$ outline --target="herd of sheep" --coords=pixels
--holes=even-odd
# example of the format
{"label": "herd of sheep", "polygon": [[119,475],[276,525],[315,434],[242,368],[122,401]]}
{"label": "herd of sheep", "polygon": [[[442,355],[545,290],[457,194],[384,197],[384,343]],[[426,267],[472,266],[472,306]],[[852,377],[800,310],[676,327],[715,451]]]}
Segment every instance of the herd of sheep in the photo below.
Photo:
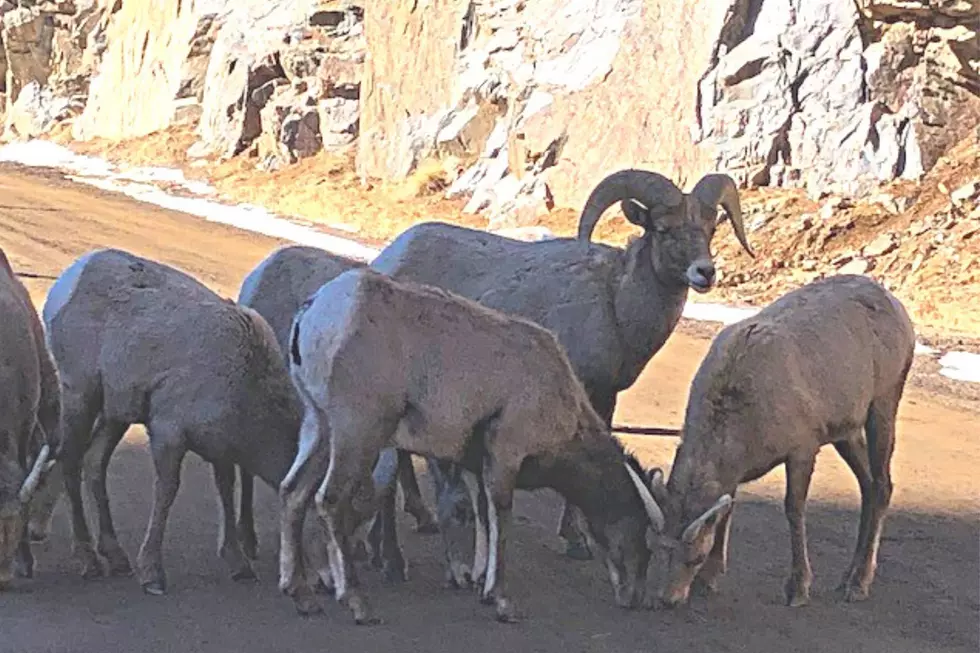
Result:
{"label": "herd of sheep", "polygon": [[[801,287],[716,335],[691,384],[679,446],[667,479],[659,468],[645,469],[610,432],[618,393],[630,387],[675,329],[691,288],[706,293],[716,280],[710,246],[722,209],[743,249],[751,256],[735,184],[727,175],[707,175],[687,194],[659,173],[622,169],[601,181],[586,201],[577,236],[530,243],[441,223],[418,224],[399,235],[370,265],[300,245],[277,249],[244,279],[237,302],[223,298],[183,271],[115,249],[92,250],[75,261],[54,281],[39,318],[26,291],[0,250],[0,380],[0,588],[34,571],[29,542],[46,538],[55,502],[64,490],[70,509],[74,553],[85,577],[136,574],[145,592],[162,595],[168,589],[161,551],[169,512],[178,491],[183,457],[193,451],[212,465],[221,510],[218,552],[235,579],[250,579],[257,549],[252,502],[255,476],[279,492],[280,501],[279,587],[304,615],[322,611],[316,593],[331,592],[363,625],[379,621],[357,577],[364,558],[391,582],[406,580],[405,565],[395,526],[397,484],[420,532],[442,533],[448,586],[476,586],[501,622],[520,615],[507,590],[507,545],[512,529],[513,491],[552,488],[565,499],[559,530],[573,559],[603,558],[618,604],[627,608],[679,605],[694,588],[713,592],[727,565],[727,545],[736,488],[783,464],[787,474],[785,506],[792,543],[792,569],[785,588],[787,605],[807,604],[812,576],[807,551],[805,503],[818,449],[832,443],[860,483],[862,516],[854,556],[839,588],[847,601],[867,598],[892,489],[889,473],[898,407],[913,358],[914,326],[897,298],[868,277],[839,274]],[[155,472],[152,512],[134,567],[116,539],[105,476],[113,451],[132,424],[146,425]],[[643,233],[622,249],[590,242],[601,215],[615,203]],[[422,500],[411,455],[424,457],[436,491],[434,515]],[[94,545],[82,502],[82,472],[98,513]],[[304,531],[308,510],[319,527]]]}

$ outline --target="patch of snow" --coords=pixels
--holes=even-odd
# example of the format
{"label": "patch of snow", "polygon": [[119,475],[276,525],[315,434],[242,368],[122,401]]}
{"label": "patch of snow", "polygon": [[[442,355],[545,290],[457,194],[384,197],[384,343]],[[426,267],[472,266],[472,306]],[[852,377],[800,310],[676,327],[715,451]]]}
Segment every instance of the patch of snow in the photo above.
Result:
{"label": "patch of snow", "polygon": [[[181,186],[194,195],[216,196],[215,188],[206,183],[187,180],[180,170],[161,167],[128,167],[123,170],[103,159],[77,154],[66,148],[48,141],[31,140],[24,142],[14,142],[0,147],[0,163],[15,163],[31,167],[60,169],[71,180],[109,191],[118,192],[138,200],[237,228],[323,249],[330,252],[365,261],[372,261],[381,251],[350,239],[331,235],[313,228],[307,221],[291,220],[274,214],[261,207],[247,204],[232,205],[200,197],[177,197],[155,186],[151,182],[163,182]],[[684,307],[683,317],[699,321],[719,322],[728,325],[755,315],[761,309],[754,307],[737,307],[713,303],[688,301]],[[955,351],[947,352],[939,359],[942,375],[955,380],[980,383],[980,355]],[[548,240],[555,236],[544,227],[530,227],[509,235],[529,240]],[[915,346],[916,355],[936,355],[942,352],[918,342]]]}
{"label": "patch of snow", "polygon": [[743,320],[758,313],[760,309],[752,307],[736,307],[713,303],[688,301],[685,305],[682,316],[686,318],[701,321],[720,322],[727,325]]}
{"label": "patch of snow", "polygon": [[209,221],[225,224],[244,230],[320,248],[333,253],[365,261],[371,261],[381,251],[349,239],[331,235],[275,215],[261,207],[247,204],[229,205],[206,199],[174,196],[152,185],[132,183],[122,183],[116,180],[98,179],[81,176],[68,175],[69,179],[94,186],[105,190],[119,192],[135,199],[173,210],[197,216]]}
{"label": "patch of snow", "polygon": [[949,378],[956,380],[980,383],[980,355],[971,353],[954,351],[947,353],[938,360],[941,366],[940,374]]}

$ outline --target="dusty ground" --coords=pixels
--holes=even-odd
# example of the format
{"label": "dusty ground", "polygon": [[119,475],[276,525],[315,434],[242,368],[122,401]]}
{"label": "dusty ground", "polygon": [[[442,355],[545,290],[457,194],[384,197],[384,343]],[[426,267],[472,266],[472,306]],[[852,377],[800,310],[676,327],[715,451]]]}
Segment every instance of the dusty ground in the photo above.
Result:
{"label": "dusty ground", "polygon": [[[781,589],[789,558],[787,529],[781,508],[782,472],[748,486],[740,498],[732,536],[732,568],[720,595],[672,613],[625,612],[615,607],[600,564],[570,562],[559,555],[554,531],[558,504],[552,493],[518,495],[516,532],[510,550],[514,595],[530,618],[515,626],[498,625],[472,595],[440,589],[441,559],[437,538],[414,535],[403,519],[403,539],[412,565],[410,582],[400,587],[383,587],[375,574],[366,577],[368,588],[386,622],[372,630],[353,626],[346,612],[331,602],[322,618],[300,619],[276,589],[277,513],[274,492],[262,486],[256,496],[261,546],[258,584],[233,584],[215,553],[217,507],[208,468],[189,456],[166,538],[165,557],[171,588],[167,597],[143,596],[134,578],[82,582],[69,560],[68,524],[61,504],[50,542],[37,547],[37,576],[0,597],[0,652],[168,651],[362,651],[366,653],[400,650],[466,651],[818,651],[911,653],[979,650],[978,531],[980,445],[977,403],[948,397],[948,384],[910,387],[902,407],[899,440],[893,466],[896,492],[882,547],[878,577],[870,602],[852,605],[837,602],[831,591],[851,555],[857,524],[856,484],[832,450],[821,455],[810,500],[810,546],[816,577],[813,605],[793,611],[781,605]],[[114,245],[182,267],[226,295],[234,296],[245,273],[278,244],[274,241],[58,180],[0,169],[0,241],[18,270],[55,275],[86,249]],[[708,344],[695,328],[683,327],[621,401],[616,421],[633,424],[679,424],[689,380]],[[133,429],[109,466],[109,483],[121,544],[135,557],[149,513],[152,469],[142,429]],[[628,438],[645,463],[668,466],[675,442],[672,438]],[[28,280],[36,301],[42,302],[49,280]]]}

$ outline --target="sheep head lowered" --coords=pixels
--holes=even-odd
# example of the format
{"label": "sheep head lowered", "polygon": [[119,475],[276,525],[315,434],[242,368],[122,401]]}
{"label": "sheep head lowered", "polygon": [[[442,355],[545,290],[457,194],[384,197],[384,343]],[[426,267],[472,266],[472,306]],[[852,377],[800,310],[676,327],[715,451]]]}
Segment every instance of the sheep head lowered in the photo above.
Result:
{"label": "sheep head lowered", "polygon": [[688,194],[683,193],[674,183],[659,173],[636,169],[625,169],[609,175],[598,184],[588,198],[579,223],[578,240],[588,241],[604,211],[618,201],[625,216],[631,223],[644,229],[643,239],[648,246],[650,259],[657,276],[663,281],[686,285],[701,293],[712,289],[715,279],[715,269],[710,250],[710,243],[718,223],[717,212],[719,206],[724,209],[732,224],[736,236],[745,251],[754,258],[754,253],[747,242],[737,189],[732,177],[722,174],[710,174],[703,177]]}

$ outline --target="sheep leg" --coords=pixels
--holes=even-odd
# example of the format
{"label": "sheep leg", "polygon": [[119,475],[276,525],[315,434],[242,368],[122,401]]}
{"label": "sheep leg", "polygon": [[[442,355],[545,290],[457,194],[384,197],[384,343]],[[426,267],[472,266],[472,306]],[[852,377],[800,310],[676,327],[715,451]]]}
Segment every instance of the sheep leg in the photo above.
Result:
{"label": "sheep leg", "polygon": [[785,499],[785,511],[789,524],[792,555],[792,570],[785,586],[786,602],[788,606],[797,607],[806,605],[809,601],[813,575],[808,556],[806,535],[805,506],[815,462],[815,454],[800,458],[790,458],[786,463],[787,489]]}
{"label": "sheep leg", "polygon": [[38,543],[46,541],[50,532],[54,511],[60,499],[64,489],[63,466],[59,460],[50,470],[41,483],[32,500],[29,511],[29,535],[31,543]]}
{"label": "sheep leg", "polygon": [[[716,527],[716,539],[707,559],[695,578],[693,588],[703,595],[717,593],[719,580],[727,573],[728,549],[730,535],[733,506],[720,521]],[[734,500],[734,492],[731,496]]]}
{"label": "sheep leg", "polygon": [[[328,547],[336,600],[351,609],[356,625],[371,625],[380,623],[380,619],[373,615],[369,604],[361,589],[361,585],[351,555],[351,538],[360,523],[370,516],[370,512],[361,513],[354,508],[354,503],[376,504],[374,487],[370,472],[370,466],[358,465],[356,460],[347,461],[335,448],[331,456],[330,468],[314,499],[321,518],[326,522],[329,537]],[[366,467],[367,473],[361,471]]]}
{"label": "sheep leg", "polygon": [[387,583],[401,583],[407,580],[406,564],[397,538],[396,511],[395,501],[396,493],[394,485],[381,491],[380,500],[380,505],[375,522],[372,526],[372,531],[376,525],[379,531],[379,557],[381,561],[382,577]]}
{"label": "sheep leg", "polygon": [[232,579],[236,581],[255,580],[256,576],[247,559],[237,533],[235,518],[234,490],[235,480],[235,465],[231,462],[212,463],[213,476],[219,500],[220,518],[219,522],[218,555],[224,560],[231,570],[232,574]]}
{"label": "sheep leg", "polygon": [[96,550],[107,559],[109,576],[128,576],[132,574],[132,568],[126,553],[119,544],[112,517],[106,483],[107,469],[114,452],[130,424],[109,420],[102,416],[97,421],[91,446],[84,458],[84,467],[90,493],[96,503],[99,529]]}
{"label": "sheep leg", "polygon": [[166,579],[162,561],[162,548],[166,524],[170,510],[179,490],[181,467],[187,449],[180,432],[175,427],[150,424],[148,430],[150,434],[150,446],[156,473],[154,484],[154,501],[146,533],[137,558],[140,582],[144,592],[154,595],[163,595],[166,591]]}
{"label": "sheep leg", "polygon": [[89,446],[98,413],[97,404],[94,398],[66,390],[63,384],[63,422],[62,467],[65,490],[70,506],[73,542],[73,556],[81,565],[83,579],[90,579],[103,575],[103,568],[93,546],[91,534],[87,524],[81,491],[82,481],[82,463],[85,453]]}
{"label": "sheep leg", "polygon": [[414,517],[416,521],[416,532],[422,534],[434,534],[438,532],[436,520],[423,501],[412,461],[412,457],[409,452],[398,449],[398,480],[403,490],[404,510]]}
{"label": "sheep leg", "polygon": [[858,482],[861,496],[861,509],[857,541],[851,563],[836,591],[846,593],[851,580],[860,566],[867,545],[873,493],[873,480],[871,474],[867,446],[862,433],[859,431],[848,440],[833,443],[835,448],[855,476]]}
{"label": "sheep leg", "polygon": [[[565,555],[575,560],[586,561],[593,559],[594,555],[586,526],[587,522],[583,513],[579,508],[569,503],[562,497],[562,511],[559,524],[558,534],[565,542],[566,546]],[[607,425],[611,427],[617,401],[617,393],[595,393],[590,391],[590,400],[595,410]]]}
{"label": "sheep leg", "polygon": [[254,477],[239,466],[238,470],[241,488],[239,514],[236,532],[244,554],[249,560],[256,560],[258,551],[257,538],[254,522],[253,504],[254,500]]}
{"label": "sheep leg", "polygon": [[438,521],[446,564],[445,588],[467,588],[472,586],[472,577],[473,547],[469,541],[470,536],[475,534],[476,523],[471,523],[470,507],[474,504],[472,494],[463,477],[466,473],[463,467],[447,460],[442,460],[429,456],[427,460],[435,491]]}
{"label": "sheep leg", "polygon": [[472,581],[478,585],[485,583],[488,563],[488,527],[487,522],[489,510],[486,494],[482,491],[482,481],[475,474],[464,470],[461,475],[466,486],[472,502],[475,523],[474,558],[471,573]]}
{"label": "sheep leg", "polygon": [[316,408],[307,403],[299,437],[299,449],[291,470],[281,484],[279,491],[281,505],[280,524],[279,590],[293,600],[295,608],[301,615],[319,614],[322,610],[306,580],[302,539],[307,507],[329,464],[329,440],[321,435],[321,421]]}
{"label": "sheep leg", "polygon": [[512,525],[513,491],[516,486],[516,473],[488,460],[484,466],[484,485],[488,500],[487,502],[489,534],[488,539],[488,562],[485,583],[481,599],[483,603],[495,605],[496,618],[499,622],[512,623],[519,620],[518,612],[507,595],[506,586],[506,569],[505,556],[507,539]]}
{"label": "sheep leg", "polygon": [[19,577],[26,578],[33,578],[33,574],[35,561],[31,548],[27,520],[28,508],[22,507],[22,519],[17,549],[15,553],[14,562],[14,574]]}
{"label": "sheep leg", "polygon": [[847,581],[844,598],[850,602],[867,600],[875,576],[881,532],[890,504],[893,487],[890,475],[890,464],[894,447],[897,410],[903,387],[899,386],[893,397],[874,401],[869,411],[865,427],[868,443],[868,454],[872,483],[870,505],[865,537],[859,563],[855,566]]}

